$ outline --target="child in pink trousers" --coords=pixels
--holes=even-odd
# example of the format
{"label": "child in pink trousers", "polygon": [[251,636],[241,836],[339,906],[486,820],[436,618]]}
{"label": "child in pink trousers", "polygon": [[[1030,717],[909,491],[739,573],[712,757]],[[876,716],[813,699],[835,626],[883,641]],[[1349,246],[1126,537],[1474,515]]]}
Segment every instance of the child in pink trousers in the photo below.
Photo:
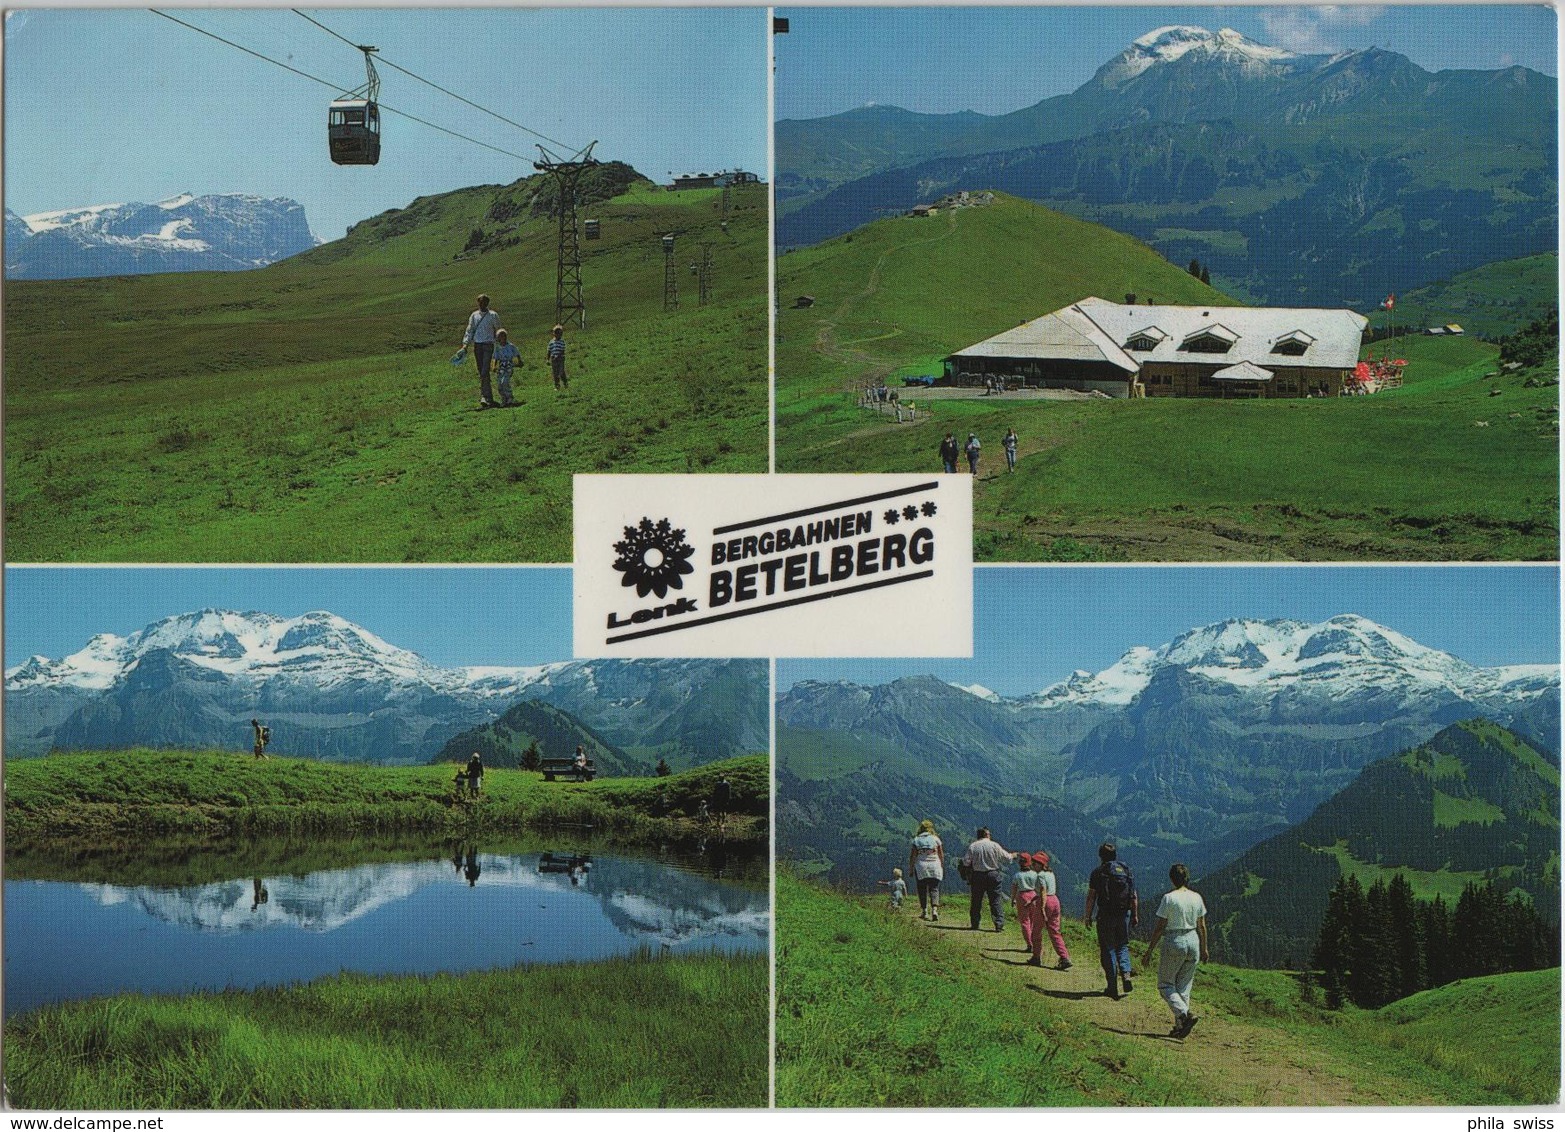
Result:
{"label": "child in pink trousers", "polygon": [[1041,965],[1041,950],[1043,934],[1042,899],[1039,887],[1039,876],[1035,869],[1035,856],[1028,853],[1020,853],[1016,855],[1020,865],[1020,869],[1013,881],[1012,896],[1024,943],[1032,954],[1028,965]]}

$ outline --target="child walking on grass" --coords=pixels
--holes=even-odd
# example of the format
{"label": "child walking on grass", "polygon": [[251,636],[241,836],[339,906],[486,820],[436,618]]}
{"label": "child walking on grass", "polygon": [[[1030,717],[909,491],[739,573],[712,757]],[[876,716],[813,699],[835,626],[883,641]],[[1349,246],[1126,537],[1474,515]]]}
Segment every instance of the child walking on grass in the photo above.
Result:
{"label": "child walking on grass", "polygon": [[501,407],[510,407],[516,404],[513,394],[512,384],[514,368],[521,364],[521,351],[513,344],[509,342],[508,333],[504,328],[496,331],[496,345],[494,350],[493,359],[497,367],[497,381]]}
{"label": "child walking on grass", "polygon": [[901,868],[893,868],[893,880],[876,882],[880,886],[890,888],[890,902],[893,910],[900,910],[907,891]]}

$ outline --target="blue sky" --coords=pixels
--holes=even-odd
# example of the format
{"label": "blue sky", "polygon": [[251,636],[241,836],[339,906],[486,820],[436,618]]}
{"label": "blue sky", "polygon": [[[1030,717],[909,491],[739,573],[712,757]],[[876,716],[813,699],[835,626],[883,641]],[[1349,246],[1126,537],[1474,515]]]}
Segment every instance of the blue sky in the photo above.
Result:
{"label": "blue sky", "polygon": [[[389,114],[381,158],[376,167],[335,167],[327,157],[325,114],[334,92],[143,10],[123,9],[8,10],[5,25],[5,205],[21,215],[90,204],[158,201],[179,194],[240,192],[299,200],[317,236],[336,239],[349,224],[426,195],[477,184],[506,183],[533,172],[531,166]],[[350,40],[380,47],[381,57],[506,117],[577,148],[597,139],[599,159],[626,161],[651,178],[734,166],[764,172],[767,156],[765,9],[428,9],[304,8],[313,17]],[[171,9],[172,15],[346,89],[364,82],[363,55],[286,9]],[[381,101],[532,161],[538,140],[383,65]]]}
{"label": "blue sky", "polygon": [[527,665],[571,659],[571,571],[567,568],[189,568],[7,567],[4,603],[5,667],[10,668],[38,653],[56,660],[82,648],[92,636],[103,631],[125,636],[160,618],[210,607],[296,616],[317,609],[335,613],[440,665]]}
{"label": "blue sky", "polygon": [[1556,16],[1551,8],[1534,5],[1445,6],[1345,5],[1315,7],[1299,5],[1262,7],[1166,6],[935,8],[779,8],[791,23],[789,35],[777,37],[777,119],[823,117],[877,102],[929,114],[971,110],[987,114],[1007,113],[1077,88],[1137,38],[1161,26],[1184,24],[1215,30],[1228,26],[1259,42],[1304,53],[1326,53],[1374,46],[1404,54],[1426,69],[1493,69],[1518,64],[1556,75]]}
{"label": "blue sky", "polygon": [[1008,696],[1038,691],[1080,668],[1095,672],[1110,665],[1132,646],[1158,647],[1188,629],[1231,618],[1288,618],[1317,622],[1345,612],[1358,614],[1476,665],[1559,662],[1559,573],[1553,566],[1427,567],[1397,565],[1365,567],[1309,566],[1223,567],[996,567],[975,569],[974,658],[961,660],[879,660],[778,661],[778,689],[785,690],[801,679],[840,679],[878,684],[907,675],[927,673],[961,684],[977,683]]}

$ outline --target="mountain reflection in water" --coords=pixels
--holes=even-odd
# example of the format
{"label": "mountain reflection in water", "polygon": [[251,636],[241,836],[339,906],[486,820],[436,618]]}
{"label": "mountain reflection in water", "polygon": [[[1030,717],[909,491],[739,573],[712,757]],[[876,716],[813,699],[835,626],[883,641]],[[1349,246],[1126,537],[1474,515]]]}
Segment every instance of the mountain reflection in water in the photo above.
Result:
{"label": "mountain reflection in water", "polygon": [[441,859],[373,863],[290,876],[245,877],[188,886],[139,886],[18,880],[5,883],[5,1001],[10,1015],[50,1002],[128,991],[160,993],[292,983],[344,970],[368,973],[427,973],[606,958],[639,950],[757,952],[767,947],[770,918],[765,883],[739,884],[649,858],[567,852],[497,855],[463,844]]}

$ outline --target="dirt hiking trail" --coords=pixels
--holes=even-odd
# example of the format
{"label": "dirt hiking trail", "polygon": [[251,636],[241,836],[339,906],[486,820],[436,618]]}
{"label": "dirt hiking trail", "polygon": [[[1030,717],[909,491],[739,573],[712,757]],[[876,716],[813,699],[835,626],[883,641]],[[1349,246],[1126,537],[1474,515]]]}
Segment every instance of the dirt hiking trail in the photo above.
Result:
{"label": "dirt hiking trail", "polygon": [[[1200,1020],[1189,1037],[1182,1041],[1169,1037],[1174,1017],[1156,989],[1156,968],[1144,969],[1145,942],[1132,940],[1133,991],[1116,1001],[1107,997],[1095,942],[1080,947],[1080,931],[1066,933],[1073,967],[1061,972],[1046,938],[1042,967],[1031,967],[1016,922],[1009,915],[1003,933],[994,933],[986,912],[979,931],[969,930],[966,893],[942,906],[942,920],[918,924],[916,906],[912,910],[915,924],[924,927],[966,960],[1014,981],[1019,992],[1043,995],[1070,1029],[1085,1027],[1124,1037],[1144,1039],[1147,1059],[1176,1058],[1180,1070],[1199,1083],[1212,1105],[1291,1106],[1441,1103],[1439,1097],[1409,1098],[1405,1081],[1392,1092],[1381,1092],[1364,1074],[1343,1072],[1344,1066],[1333,1067],[1319,1048],[1280,1021],[1252,1022],[1227,1017],[1202,1001],[1202,973],[1198,970],[1192,995],[1192,1011]],[[1093,1059],[1133,1083],[1138,1073],[1134,1061],[1110,1056]]]}

